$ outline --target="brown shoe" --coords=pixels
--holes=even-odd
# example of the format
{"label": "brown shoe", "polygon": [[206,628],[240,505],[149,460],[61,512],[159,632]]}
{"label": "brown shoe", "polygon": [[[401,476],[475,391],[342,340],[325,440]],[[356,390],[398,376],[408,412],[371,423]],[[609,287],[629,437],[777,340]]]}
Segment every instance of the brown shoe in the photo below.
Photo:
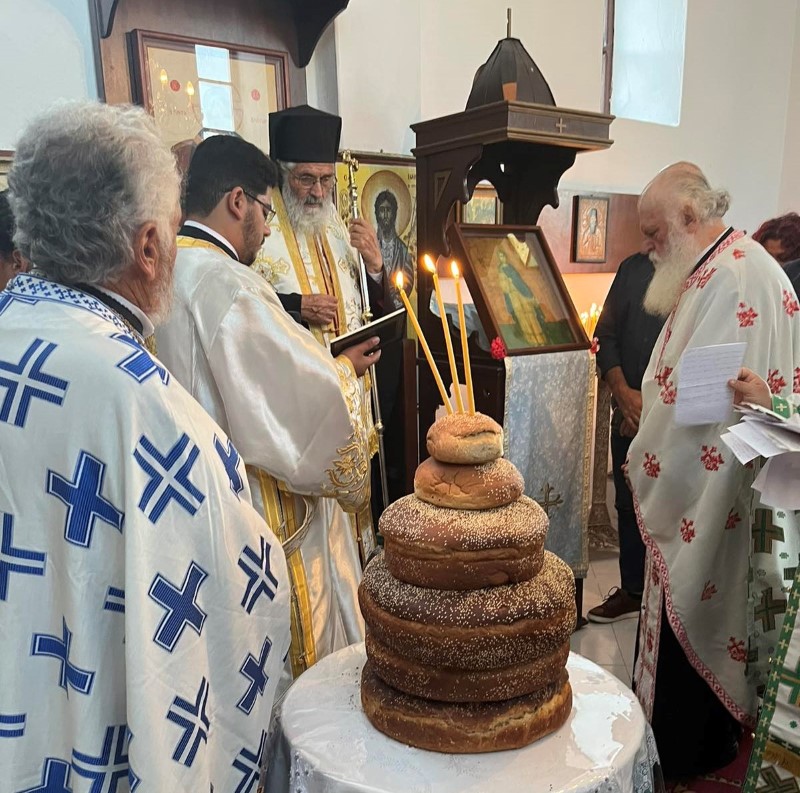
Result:
{"label": "brown shoe", "polygon": [[587,616],[590,621],[596,623],[611,623],[625,619],[638,618],[641,607],[641,598],[635,598],[622,589],[614,587],[609,593],[603,603],[588,611]]}

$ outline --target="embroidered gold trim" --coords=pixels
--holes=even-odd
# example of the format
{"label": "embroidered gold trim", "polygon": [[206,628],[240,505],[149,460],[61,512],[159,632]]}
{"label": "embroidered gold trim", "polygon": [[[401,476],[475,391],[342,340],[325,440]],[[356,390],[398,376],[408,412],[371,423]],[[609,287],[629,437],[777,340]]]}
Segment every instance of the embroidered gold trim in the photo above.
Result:
{"label": "embroidered gold trim", "polygon": [[320,238],[327,267],[333,287],[333,292],[337,296],[340,327],[340,333],[346,332],[352,329],[348,320],[347,315],[342,288],[338,275],[335,258],[326,234],[322,234]]}
{"label": "embroidered gold trim", "polygon": [[359,382],[355,377],[349,361],[338,358],[334,361],[353,430],[346,444],[337,449],[338,457],[326,472],[330,483],[323,488],[323,495],[336,499],[346,512],[355,513],[364,508],[364,503],[369,503],[370,489],[370,472],[369,457],[364,453],[367,448],[368,434],[361,411],[362,395]]}
{"label": "embroidered gold trim", "polygon": [[[299,549],[286,558],[291,582],[291,635],[290,658],[292,673],[295,679],[317,661],[310,599],[306,572],[302,557],[302,553]],[[294,498],[290,493],[282,493],[276,480],[264,471],[253,466],[248,466],[247,470],[254,475],[258,482],[267,521],[283,542],[293,535],[299,528],[295,509]]]}
{"label": "embroidered gold trim", "polygon": [[762,763],[777,765],[784,769],[796,777],[800,776],[800,756],[790,748],[782,745],[773,741],[769,741],[764,751]]}
{"label": "embroidered gold trim", "polygon": [[178,248],[203,248],[218,251],[220,250],[218,246],[208,241],[179,235],[176,242]]}

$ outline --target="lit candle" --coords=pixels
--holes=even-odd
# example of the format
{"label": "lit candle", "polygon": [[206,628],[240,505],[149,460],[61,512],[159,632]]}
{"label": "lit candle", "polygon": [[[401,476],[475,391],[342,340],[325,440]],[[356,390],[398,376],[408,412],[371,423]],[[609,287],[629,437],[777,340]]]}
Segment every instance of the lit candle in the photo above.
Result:
{"label": "lit candle", "polygon": [[457,299],[459,322],[461,334],[462,354],[463,358],[467,393],[468,407],[468,411],[471,415],[475,413],[475,407],[470,358],[468,348],[468,341],[462,296],[460,285],[460,272],[457,264],[454,259],[451,263],[451,273],[454,279]]}
{"label": "lit candle", "polygon": [[404,277],[402,272],[398,272],[395,279],[395,284],[408,315],[425,355],[437,386],[444,406],[448,414],[454,413],[452,407],[442,380],[435,364],[429,347],[416,317],[409,302],[404,289]]}
{"label": "lit candle", "polygon": [[429,255],[425,254],[423,258],[424,264],[427,270],[432,274],[435,294],[440,315],[451,374],[457,409],[459,413],[463,413],[464,409],[458,380],[458,376],[450,332],[440,288],[436,266]]}

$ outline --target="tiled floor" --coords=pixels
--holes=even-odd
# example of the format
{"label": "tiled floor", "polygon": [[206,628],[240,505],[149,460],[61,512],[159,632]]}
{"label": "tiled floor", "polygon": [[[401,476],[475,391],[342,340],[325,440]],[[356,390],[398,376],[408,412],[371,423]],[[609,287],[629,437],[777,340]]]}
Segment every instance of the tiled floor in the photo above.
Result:
{"label": "tiled floor", "polygon": [[[638,619],[632,618],[609,624],[598,624],[590,623],[572,635],[571,649],[607,669],[628,685],[630,685],[633,668],[633,655]],[[619,585],[618,551],[591,551],[589,573],[584,581],[583,614],[601,602],[612,588]],[[616,514],[613,507],[614,499],[613,484],[609,481],[607,494],[612,523],[616,524]]]}

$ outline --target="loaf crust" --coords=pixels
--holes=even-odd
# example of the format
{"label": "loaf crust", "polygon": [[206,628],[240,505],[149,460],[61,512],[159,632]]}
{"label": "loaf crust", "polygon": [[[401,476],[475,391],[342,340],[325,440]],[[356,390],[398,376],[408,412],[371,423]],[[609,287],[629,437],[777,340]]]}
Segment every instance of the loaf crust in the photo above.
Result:
{"label": "loaf crust", "polygon": [[415,697],[387,686],[374,672],[370,661],[366,661],[361,680],[361,700],[365,714],[375,728],[392,738],[406,744],[433,751],[448,753],[475,753],[499,751],[520,748],[559,729],[571,714],[572,694],[566,669],[554,684],[548,685],[529,695],[499,702],[481,703],[444,703]]}

